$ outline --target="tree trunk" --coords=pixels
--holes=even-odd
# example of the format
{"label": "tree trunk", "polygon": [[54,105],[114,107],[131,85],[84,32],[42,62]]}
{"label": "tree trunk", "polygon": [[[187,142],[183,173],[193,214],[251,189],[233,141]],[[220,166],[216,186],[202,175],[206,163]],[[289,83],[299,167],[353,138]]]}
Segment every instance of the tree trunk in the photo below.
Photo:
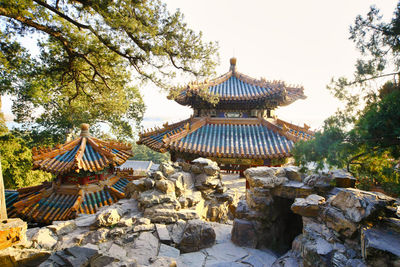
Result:
{"label": "tree trunk", "polygon": [[1,160],[0,162],[0,220],[6,220],[7,218],[6,202],[5,195],[4,185],[1,166]]}

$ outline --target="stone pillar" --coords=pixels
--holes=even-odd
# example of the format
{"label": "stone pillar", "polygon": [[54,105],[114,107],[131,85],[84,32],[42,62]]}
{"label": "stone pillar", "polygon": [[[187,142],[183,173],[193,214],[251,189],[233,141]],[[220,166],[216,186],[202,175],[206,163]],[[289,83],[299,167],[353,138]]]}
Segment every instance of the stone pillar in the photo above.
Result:
{"label": "stone pillar", "polygon": [[0,159],[0,220],[7,220],[8,216],[7,218],[6,202],[5,195],[3,178],[2,174],[1,161],[1,156]]}

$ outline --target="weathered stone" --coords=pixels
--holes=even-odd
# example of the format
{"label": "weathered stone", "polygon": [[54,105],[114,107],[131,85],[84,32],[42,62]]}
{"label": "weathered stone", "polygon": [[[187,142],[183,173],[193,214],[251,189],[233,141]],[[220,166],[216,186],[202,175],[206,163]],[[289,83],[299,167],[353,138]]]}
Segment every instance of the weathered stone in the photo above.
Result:
{"label": "weathered stone", "polygon": [[172,239],[171,238],[168,230],[165,224],[156,224],[156,229],[159,239],[162,243],[168,244],[171,243]]}
{"label": "weathered stone", "polygon": [[344,171],[345,170],[336,170],[331,173],[331,177],[335,182],[336,187],[340,187],[344,188],[353,187],[355,186],[356,179],[349,173]]}
{"label": "weathered stone", "polygon": [[22,241],[23,243],[26,239],[26,235],[27,227],[27,223],[18,218],[14,219],[10,219],[4,220],[0,223],[0,250],[11,246],[12,245],[16,245]]}
{"label": "weathered stone", "polygon": [[177,265],[180,266],[200,267],[203,267],[205,262],[206,256],[204,253],[200,252],[194,252],[190,253],[185,253],[180,255],[177,259]]}
{"label": "weathered stone", "polygon": [[170,179],[180,183],[184,190],[191,189],[193,189],[194,185],[194,181],[191,173],[182,171],[184,172],[178,172],[170,176]]}
{"label": "weathered stone", "polygon": [[239,219],[235,219],[233,225],[231,235],[231,239],[233,243],[239,246],[254,248],[257,246],[257,235],[253,226],[252,222],[244,220]]}
{"label": "weathered stone", "polygon": [[182,236],[186,226],[186,221],[182,220],[178,220],[172,227],[171,232],[171,237],[172,239],[175,244],[179,244],[181,240]]}
{"label": "weathered stone", "polygon": [[113,238],[111,239],[115,239],[122,236],[126,234],[126,229],[124,228],[118,227],[116,227],[112,229],[108,232],[108,237]]}
{"label": "weathered stone", "polygon": [[303,251],[302,253],[304,266],[330,266],[331,257],[331,253],[333,250],[333,246],[325,240],[319,237],[315,239],[305,239],[303,245]]}
{"label": "weathered stone", "polygon": [[93,225],[96,221],[96,214],[81,214],[74,220],[77,227],[85,227]]}
{"label": "weathered stone", "polygon": [[290,199],[300,198],[304,198],[311,194],[313,194],[313,188],[310,187],[301,182],[300,182],[289,180],[289,181],[282,185],[274,188],[270,192],[275,196],[277,196]]}
{"label": "weathered stone", "polygon": [[319,205],[325,203],[325,198],[314,194],[310,195],[306,198],[296,198],[294,203],[292,204],[291,209],[293,212],[303,216],[312,217],[316,217],[319,213]]}
{"label": "weathered stone", "polygon": [[[310,236],[314,236],[315,234],[319,235],[329,242],[333,243],[333,242],[337,241],[337,238],[332,229],[328,228],[325,223],[321,222],[310,217],[302,217],[303,223],[303,234],[309,234]],[[294,243],[293,242],[292,245],[292,250],[294,245]],[[300,253],[301,249],[299,249]]]}
{"label": "weathered stone", "polygon": [[361,248],[362,256],[365,260],[368,265],[377,266],[380,264],[379,266],[393,266],[395,262],[400,264],[400,235],[389,231],[375,228],[364,228],[361,232]]}
{"label": "weathered stone", "polygon": [[151,264],[146,266],[150,267],[177,267],[177,265],[175,259],[168,257],[158,257],[150,259]]}
{"label": "weathered stone", "polygon": [[154,257],[157,255],[159,243],[158,239],[152,234],[148,232],[142,232],[138,238],[135,241],[132,247],[131,248],[127,247],[127,257],[130,258],[136,258],[138,263],[144,265],[148,265],[149,263],[149,259]]}
{"label": "weathered stone", "polygon": [[267,176],[246,176],[249,183],[250,187],[259,187],[268,189],[269,188],[273,188],[281,185],[287,182],[288,180],[289,179],[285,177]]}
{"label": "weathered stone", "polygon": [[90,267],[102,267],[107,266],[114,262],[114,261],[118,261],[118,260],[112,257],[105,255],[99,255],[95,257],[93,257],[90,261]]}
{"label": "weathered stone", "polygon": [[180,219],[184,220],[199,219],[200,217],[196,210],[188,209],[183,209],[179,210],[158,208],[150,208],[145,210],[144,215],[145,217],[150,218],[152,222],[157,223],[173,223],[179,220]]}
{"label": "weathered stone", "polygon": [[218,174],[220,170],[220,169],[216,163],[214,161],[212,165],[205,166],[204,169],[203,167],[205,173],[210,176],[214,176]]}
{"label": "weathered stone", "polygon": [[300,168],[296,166],[286,166],[288,167],[284,167],[285,173],[287,178],[288,178],[295,181],[302,182],[302,176],[301,178]]}
{"label": "weathered stone", "polygon": [[37,266],[44,261],[50,256],[50,253],[46,251],[36,249],[32,249],[22,248],[23,249],[13,247],[9,247],[4,249],[0,250],[0,266],[4,267],[25,266]]}
{"label": "weathered stone", "polygon": [[258,211],[262,211],[269,207],[272,202],[273,202],[273,198],[271,194],[269,193],[269,189],[258,188],[254,188],[246,191],[246,197],[248,208]]}
{"label": "weathered stone", "polygon": [[326,207],[322,213],[322,217],[328,227],[343,235],[347,237],[351,237],[357,230],[357,226],[351,220],[347,219],[341,211],[335,208],[331,207]]}
{"label": "weathered stone", "polygon": [[169,194],[165,194],[156,190],[148,190],[150,191],[146,191],[139,194],[138,203],[139,201],[139,207],[143,209],[144,208],[148,208],[158,204],[168,203],[172,203],[173,204],[177,207],[180,205],[176,198],[175,194],[171,193]]}
{"label": "weathered stone", "polygon": [[191,172],[194,174],[199,174],[203,173],[203,170],[200,166],[196,165],[192,165],[191,168]]}
{"label": "weathered stone", "polygon": [[212,160],[201,157],[198,158],[192,161],[193,164],[200,166],[218,166],[216,162],[212,161]]}
{"label": "weathered stone", "polygon": [[271,267],[295,267],[302,266],[302,260],[300,256],[292,251],[288,251],[287,253],[283,255],[274,262]]}
{"label": "weathered stone", "polygon": [[166,178],[162,172],[161,171],[157,171],[152,174],[152,178],[154,178],[154,180],[159,181],[157,180],[162,180],[166,179]]}
{"label": "weathered stone", "polygon": [[394,218],[387,218],[384,220],[385,226],[386,226],[391,229],[399,233],[400,233],[400,219]]}
{"label": "weathered stone", "polygon": [[56,244],[57,242],[57,236],[55,236],[55,234],[47,228],[42,228],[37,231],[37,232],[32,238],[31,240],[35,243],[39,245],[40,247],[51,250]]}
{"label": "weathered stone", "polygon": [[365,218],[377,216],[376,211],[380,210],[384,207],[390,205],[394,203],[395,199],[380,193],[374,192],[369,192],[350,188],[345,189],[341,189],[340,192],[331,198],[331,205],[338,208],[343,211],[346,216],[354,222],[359,222]]}
{"label": "weathered stone", "polygon": [[82,243],[83,245],[88,243],[97,244],[105,241],[106,240],[109,229],[104,228],[100,228],[95,231],[91,232],[90,233],[86,235],[82,241]]}
{"label": "weathered stone", "polygon": [[[209,248],[205,249],[208,256],[207,257],[206,266],[227,266],[227,262],[233,263],[242,259],[249,255],[249,254],[245,248],[239,247],[230,242],[225,243],[217,244]],[[246,265],[242,264],[241,266],[248,266],[246,263]]]}
{"label": "weathered stone", "polygon": [[90,248],[74,246],[75,247],[68,248],[62,251],[58,251],[53,254],[44,262],[40,266],[44,267],[45,266],[71,266],[82,267],[89,266],[90,260],[98,256],[98,251]]}
{"label": "weathered stone", "polygon": [[120,220],[121,217],[119,213],[118,209],[110,207],[110,208],[107,209],[97,214],[96,221],[96,225],[99,227],[106,227],[111,226],[117,224]]}
{"label": "weathered stone", "polygon": [[162,162],[159,167],[160,171],[167,177],[173,174],[174,172],[175,174],[175,170],[173,166],[167,162]]}
{"label": "weathered stone", "polygon": [[186,162],[179,162],[179,165],[183,168],[181,169],[185,172],[190,172],[191,166],[191,164]]}
{"label": "weathered stone", "polygon": [[253,168],[249,168],[244,171],[244,174],[246,178],[255,177],[274,177],[276,172],[273,168],[267,167],[257,167]]}
{"label": "weathered stone", "polygon": [[48,228],[52,230],[55,234],[59,235],[63,235],[67,233],[69,233],[73,231],[77,228],[77,226],[74,220],[70,220],[68,221],[54,221],[53,224],[48,226]]}
{"label": "weathered stone", "polygon": [[118,227],[132,227],[133,223],[134,225],[135,219],[133,218],[121,218],[121,219],[117,224]]}
{"label": "weathered stone", "polygon": [[304,184],[313,187],[329,187],[332,179],[331,176],[330,176],[323,174],[313,174],[308,176],[303,180]]}
{"label": "weathered stone", "polygon": [[177,249],[173,247],[163,244],[161,244],[159,250],[158,256],[161,257],[166,257],[175,258],[179,257],[180,253],[179,249]]}
{"label": "weathered stone", "polygon": [[179,245],[180,250],[185,253],[198,251],[198,250],[212,246],[215,242],[216,235],[214,229],[208,224],[200,220],[191,220],[187,222],[187,223]]}
{"label": "weathered stone", "polygon": [[194,177],[195,183],[195,185],[194,183],[196,189],[201,190],[211,188],[213,189],[217,187],[221,182],[218,176],[217,175],[213,176],[208,176],[208,175],[204,173],[200,173],[202,174],[199,174]]}
{"label": "weathered stone", "polygon": [[179,196],[179,200],[178,200],[181,205],[182,208],[186,208],[195,206],[196,205],[203,200],[201,192],[197,191],[187,190],[180,198]]}
{"label": "weathered stone", "polygon": [[173,182],[169,180],[158,180],[155,185],[158,190],[162,192],[167,194],[170,193],[174,193],[175,191],[175,186]]}
{"label": "weathered stone", "polygon": [[155,225],[153,224],[141,224],[139,225],[135,225],[133,228],[133,232],[152,231],[156,230],[155,229]]}
{"label": "weathered stone", "polygon": [[107,254],[107,255],[112,257],[115,258],[122,260],[126,257],[127,253],[125,249],[122,247],[115,244],[112,244],[110,248],[108,249]]}
{"label": "weathered stone", "polygon": [[149,190],[153,188],[155,183],[154,180],[153,180],[149,178],[142,178],[140,179],[131,181],[125,188],[125,197],[130,198],[136,198],[138,194],[138,193]]}

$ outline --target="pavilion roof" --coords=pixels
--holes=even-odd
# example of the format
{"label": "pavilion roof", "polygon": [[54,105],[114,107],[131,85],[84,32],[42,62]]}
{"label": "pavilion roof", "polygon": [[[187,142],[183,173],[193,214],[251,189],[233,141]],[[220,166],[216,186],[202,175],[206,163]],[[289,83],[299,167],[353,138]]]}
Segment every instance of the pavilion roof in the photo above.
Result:
{"label": "pavilion roof", "polygon": [[256,101],[261,102],[273,102],[269,105],[278,106],[283,106],[288,105],[299,99],[305,99],[304,90],[303,86],[297,86],[287,85],[282,81],[267,81],[264,79],[256,79],[236,71],[236,59],[231,59],[231,66],[230,71],[215,79],[211,80],[206,80],[202,82],[193,82],[188,84],[179,94],[175,99],[179,104],[186,105],[190,105],[194,106],[200,104],[199,99],[204,99],[218,97],[219,101],[217,105],[221,105],[233,102],[236,104],[241,103],[248,103]]}
{"label": "pavilion roof", "polygon": [[73,171],[79,172],[81,170],[93,172],[100,171],[112,164],[114,166],[124,163],[128,158],[132,156],[131,145],[113,141],[103,141],[90,136],[88,126],[87,124],[83,124],[81,134],[79,138],[52,148],[33,148],[33,164],[35,168],[57,174],[67,173]]}
{"label": "pavilion roof", "polygon": [[308,126],[302,127],[291,124],[278,119],[270,120],[255,118],[214,118],[204,117],[202,118],[194,118],[145,133],[141,134],[138,144],[143,144],[157,151],[162,152],[169,150],[196,154],[201,156],[214,157],[249,158],[258,158],[263,159],[285,157],[290,156],[290,152],[293,144],[299,140],[307,140],[313,137],[314,133],[310,131]]}

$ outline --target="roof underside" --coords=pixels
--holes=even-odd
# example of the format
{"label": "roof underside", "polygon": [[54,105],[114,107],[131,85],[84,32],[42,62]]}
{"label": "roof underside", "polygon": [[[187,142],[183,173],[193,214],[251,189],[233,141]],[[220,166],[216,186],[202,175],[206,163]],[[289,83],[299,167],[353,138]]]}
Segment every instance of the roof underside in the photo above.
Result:
{"label": "roof underside", "polygon": [[215,157],[246,158],[255,158],[264,159],[290,156],[290,151],[296,141],[303,139],[310,139],[314,134],[307,129],[277,120],[273,123],[262,119],[231,119],[229,120],[213,118],[201,118],[174,124],[173,127],[160,129],[147,133],[141,134],[138,144],[143,144],[159,152],[172,151],[186,152],[203,156]]}

